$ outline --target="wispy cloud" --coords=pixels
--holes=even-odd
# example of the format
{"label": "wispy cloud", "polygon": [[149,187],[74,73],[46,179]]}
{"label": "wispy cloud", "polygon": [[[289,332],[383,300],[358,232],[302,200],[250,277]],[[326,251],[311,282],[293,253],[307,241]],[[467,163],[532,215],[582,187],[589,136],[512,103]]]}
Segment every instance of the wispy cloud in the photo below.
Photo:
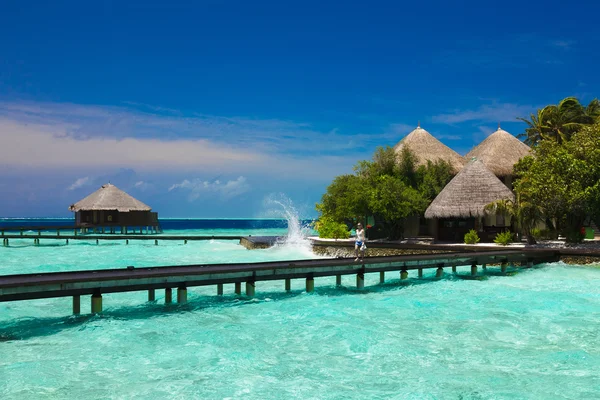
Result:
{"label": "wispy cloud", "polygon": [[76,180],[73,184],[69,186],[68,190],[72,191],[73,190],[80,188],[89,184],[90,182],[90,178],[86,176],[87,177],[80,178]]}
{"label": "wispy cloud", "polygon": [[188,199],[190,201],[194,201],[198,199],[203,195],[210,195],[215,194],[224,199],[231,199],[249,191],[250,187],[245,177],[241,176],[236,179],[225,182],[221,182],[220,180],[211,181],[207,181],[199,179],[188,180],[186,179],[180,183],[174,184],[168,189],[169,192],[180,189],[185,190],[190,192]]}
{"label": "wispy cloud", "polygon": [[519,117],[528,115],[537,108],[530,105],[522,105],[511,103],[494,103],[481,106],[475,109],[467,110],[456,110],[446,113],[437,115],[432,117],[432,121],[436,123],[455,124],[470,121],[495,122],[514,122]]}
{"label": "wispy cloud", "polygon": [[565,50],[571,50],[576,43],[576,41],[572,40],[554,40],[549,43],[554,47],[559,48]]}

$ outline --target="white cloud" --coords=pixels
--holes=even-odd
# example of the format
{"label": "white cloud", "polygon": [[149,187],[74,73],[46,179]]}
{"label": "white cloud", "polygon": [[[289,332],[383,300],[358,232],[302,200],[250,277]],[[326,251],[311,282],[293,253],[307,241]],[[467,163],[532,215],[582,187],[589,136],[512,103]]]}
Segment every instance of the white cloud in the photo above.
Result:
{"label": "white cloud", "polygon": [[90,178],[88,177],[84,177],[76,180],[76,181],[67,189],[71,191],[82,187],[88,185],[90,182]]}
{"label": "white cloud", "polygon": [[550,42],[550,44],[555,47],[566,50],[570,50],[576,43],[576,41],[572,40],[555,40]]}
{"label": "white cloud", "polygon": [[501,122],[515,122],[518,117],[526,117],[537,108],[530,105],[521,105],[510,103],[494,103],[490,105],[485,105],[473,110],[456,110],[452,112],[438,115],[432,117],[432,122],[439,123],[452,124],[470,121]]}
{"label": "white cloud", "polygon": [[240,195],[249,191],[250,187],[245,177],[241,176],[234,180],[230,180],[226,182],[222,182],[219,180],[211,181],[205,181],[196,178],[190,181],[186,179],[180,183],[174,184],[168,189],[169,192],[174,190],[181,189],[188,190],[190,193],[188,197],[189,201],[195,201],[203,195],[217,194],[224,199],[229,199]]}

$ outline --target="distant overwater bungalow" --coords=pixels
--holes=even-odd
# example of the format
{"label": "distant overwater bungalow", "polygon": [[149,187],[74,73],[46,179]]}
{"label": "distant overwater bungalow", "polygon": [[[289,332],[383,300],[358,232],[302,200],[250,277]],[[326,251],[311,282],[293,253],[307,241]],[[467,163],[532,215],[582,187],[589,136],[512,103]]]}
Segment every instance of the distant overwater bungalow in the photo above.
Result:
{"label": "distant overwater bungalow", "polygon": [[101,186],[101,188],[69,207],[69,210],[75,212],[75,226],[86,231],[91,230],[95,232],[100,231],[114,234],[120,227],[120,233],[128,233],[128,228],[137,229],[141,232],[145,226],[147,232],[159,232],[160,229],[157,212],[152,212],[152,208],[111,184],[109,183]]}

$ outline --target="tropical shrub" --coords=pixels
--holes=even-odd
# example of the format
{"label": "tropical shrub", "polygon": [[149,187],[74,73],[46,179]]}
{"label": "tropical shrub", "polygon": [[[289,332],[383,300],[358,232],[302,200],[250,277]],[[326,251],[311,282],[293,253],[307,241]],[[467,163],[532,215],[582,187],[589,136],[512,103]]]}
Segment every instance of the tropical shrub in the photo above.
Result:
{"label": "tropical shrub", "polygon": [[480,239],[477,233],[478,232],[473,229],[471,229],[464,237],[464,243],[467,244],[475,244],[479,243]]}
{"label": "tropical shrub", "polygon": [[359,161],[354,167],[354,174],[337,176],[328,187],[320,202],[315,206],[321,218],[327,218],[340,222],[344,221],[351,222],[363,220],[368,216],[375,217],[380,234],[393,240],[403,237],[405,217],[422,215],[429,204],[453,176],[453,170],[447,162],[428,163],[422,166],[417,166],[417,157],[407,148],[397,155],[392,147],[378,147],[370,161]]}
{"label": "tropical shrub", "polygon": [[506,231],[497,234],[495,240],[494,238],[494,243],[505,246],[513,242],[513,236],[512,232],[508,231]]}
{"label": "tropical shrub", "polygon": [[315,228],[318,232],[320,238],[346,239],[350,237],[350,232],[347,228],[346,224],[337,222],[330,218],[322,217],[315,224]]}

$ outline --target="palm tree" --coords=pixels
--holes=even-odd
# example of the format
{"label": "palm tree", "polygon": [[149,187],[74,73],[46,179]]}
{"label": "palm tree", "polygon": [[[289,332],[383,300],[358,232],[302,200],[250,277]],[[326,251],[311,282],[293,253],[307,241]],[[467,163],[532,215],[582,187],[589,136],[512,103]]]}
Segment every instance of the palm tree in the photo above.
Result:
{"label": "palm tree", "polygon": [[499,200],[485,206],[485,211],[492,213],[502,213],[507,214],[515,219],[517,229],[525,235],[527,239],[527,243],[530,245],[536,244],[536,240],[533,234],[534,229],[539,222],[543,221],[543,210],[538,205],[531,201],[526,200],[525,197],[517,193],[515,201],[509,200]]}
{"label": "palm tree", "polygon": [[595,98],[587,107],[583,107],[577,98],[573,97],[568,97],[560,101],[558,105],[549,105],[537,111],[537,114],[531,114],[529,119],[523,118],[517,118],[526,123],[527,127],[521,137],[525,136],[525,142],[532,147],[542,140],[553,140],[562,143],[569,140],[571,136],[583,126],[593,123],[600,118],[600,102]]}

